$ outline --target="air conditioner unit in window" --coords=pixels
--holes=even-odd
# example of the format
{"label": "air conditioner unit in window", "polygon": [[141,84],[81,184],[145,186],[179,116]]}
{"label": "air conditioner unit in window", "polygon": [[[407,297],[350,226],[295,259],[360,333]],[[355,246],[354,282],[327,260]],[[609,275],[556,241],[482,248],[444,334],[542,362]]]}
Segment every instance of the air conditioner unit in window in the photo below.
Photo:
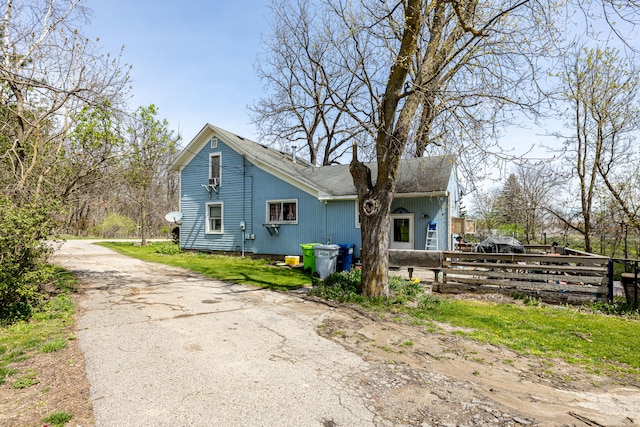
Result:
{"label": "air conditioner unit in window", "polygon": [[217,178],[210,178],[209,181],[209,185],[212,186],[218,187],[219,185],[219,178],[215,177]]}

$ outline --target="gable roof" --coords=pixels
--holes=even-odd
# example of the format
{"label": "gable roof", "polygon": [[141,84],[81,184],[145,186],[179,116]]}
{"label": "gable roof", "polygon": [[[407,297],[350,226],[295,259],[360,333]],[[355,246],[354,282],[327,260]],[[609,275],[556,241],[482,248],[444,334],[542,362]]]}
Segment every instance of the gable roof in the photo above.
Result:
{"label": "gable roof", "polygon": [[[214,135],[256,166],[322,200],[343,199],[357,199],[357,193],[347,164],[316,167],[303,159],[298,158],[294,161],[291,155],[247,139],[215,126],[207,124],[203,128],[184,149],[170,166],[170,170],[181,171],[197,155]],[[451,155],[405,159],[401,160],[395,194],[412,197],[435,195],[442,195],[447,189],[451,175],[455,172],[455,156]],[[367,163],[375,179],[377,172],[377,163]]]}

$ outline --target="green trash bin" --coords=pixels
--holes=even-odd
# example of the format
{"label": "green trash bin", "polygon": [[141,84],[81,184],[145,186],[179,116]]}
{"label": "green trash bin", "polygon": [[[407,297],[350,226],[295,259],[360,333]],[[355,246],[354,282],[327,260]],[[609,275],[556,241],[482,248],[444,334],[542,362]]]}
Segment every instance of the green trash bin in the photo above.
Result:
{"label": "green trash bin", "polygon": [[310,274],[314,274],[316,271],[315,254],[314,247],[321,244],[319,243],[305,243],[300,245],[302,249],[303,257],[303,269],[306,273]]}

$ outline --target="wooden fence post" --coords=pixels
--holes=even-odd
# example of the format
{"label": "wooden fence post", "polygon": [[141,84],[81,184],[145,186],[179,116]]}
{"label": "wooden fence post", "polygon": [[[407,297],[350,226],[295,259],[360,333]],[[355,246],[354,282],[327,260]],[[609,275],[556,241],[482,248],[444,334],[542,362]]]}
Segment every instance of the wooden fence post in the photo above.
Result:
{"label": "wooden fence post", "polygon": [[609,302],[613,302],[613,283],[614,275],[613,260],[609,258],[607,265],[608,287],[608,298]]}

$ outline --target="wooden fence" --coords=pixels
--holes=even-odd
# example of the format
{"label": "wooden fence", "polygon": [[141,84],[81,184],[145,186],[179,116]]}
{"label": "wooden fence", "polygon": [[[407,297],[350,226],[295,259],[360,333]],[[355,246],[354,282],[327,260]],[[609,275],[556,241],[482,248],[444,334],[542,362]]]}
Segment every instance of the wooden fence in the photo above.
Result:
{"label": "wooden fence", "polygon": [[434,291],[445,293],[460,293],[464,292],[516,294],[538,298],[545,302],[578,304],[609,300],[610,296],[610,265],[609,258],[563,248],[552,248],[559,253],[490,254],[484,253],[446,251],[442,253],[442,283],[434,283]]}

